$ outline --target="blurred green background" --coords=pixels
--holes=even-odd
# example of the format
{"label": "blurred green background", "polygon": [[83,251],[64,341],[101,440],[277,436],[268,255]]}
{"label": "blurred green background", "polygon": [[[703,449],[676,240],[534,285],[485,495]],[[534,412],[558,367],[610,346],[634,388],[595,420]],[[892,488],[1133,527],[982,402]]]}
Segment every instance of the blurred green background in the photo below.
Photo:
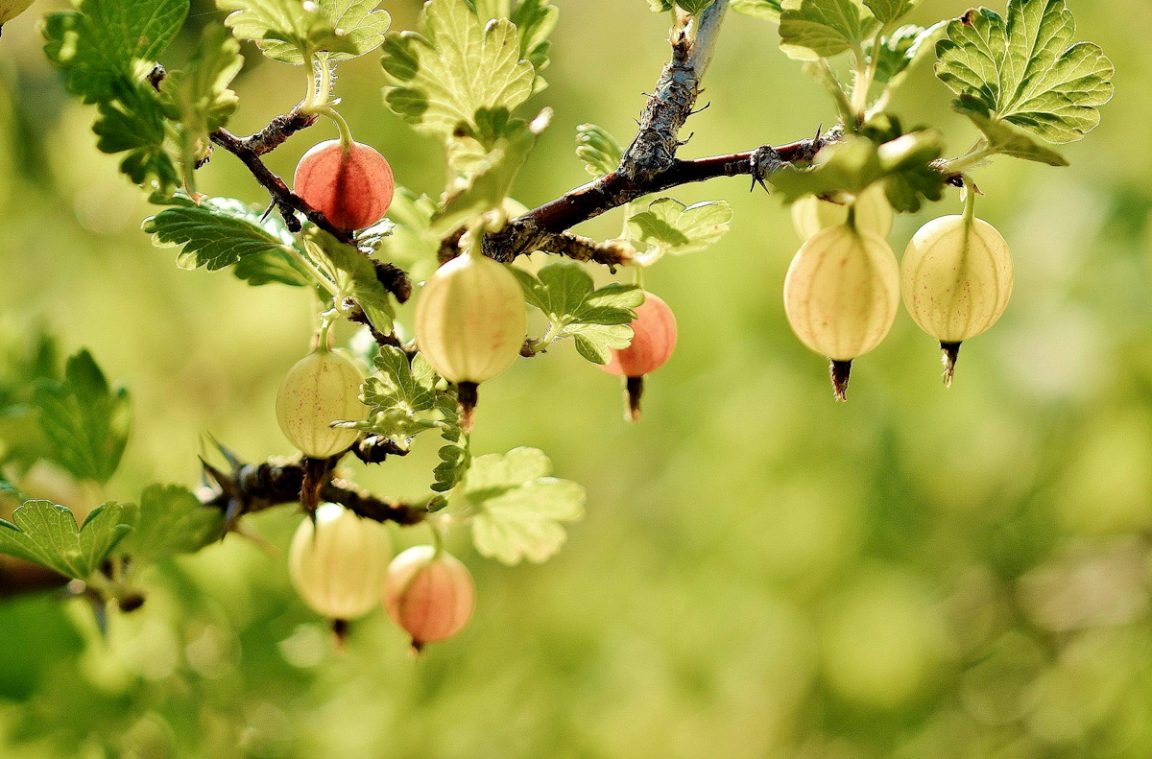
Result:
{"label": "blurred green background", "polygon": [[[1152,618],[1148,609],[1152,542],[1152,310],[1149,306],[1152,174],[1145,93],[1152,87],[1152,62],[1141,30],[1152,28],[1152,6],[1141,0],[1071,1],[1082,38],[1101,43],[1117,65],[1117,96],[1096,133],[1066,150],[1070,170],[1002,160],[975,175],[986,195],[977,208],[1013,245],[1017,275],[1012,306],[995,330],[965,345],[953,389],[942,388],[936,345],[902,313],[886,343],[856,364],[848,405],[833,403],[824,363],[792,337],[782,312],[782,277],[798,243],[781,202],[735,179],[682,189],[680,200],[727,199],[736,211],[732,232],[712,251],[662,262],[645,279],[678,313],[681,343],[671,363],[650,380],[643,423],[623,423],[620,385],[564,347],[486,384],[473,445],[480,454],[528,444],[548,451],[559,475],[587,485],[588,516],[548,565],[507,568],[476,556],[458,534],[453,547],[477,576],[479,608],[465,633],[413,660],[402,636],[380,614],[354,627],[346,653],[333,652],[326,629],[291,593],[283,553],[298,517],[286,509],[247,520],[252,533],[152,571],[148,604],[136,614],[111,617],[103,639],[86,603],[50,595],[0,601],[0,756],[10,759],[60,757],[555,758],[1019,759],[1152,756]],[[68,99],[41,51],[35,15],[67,5],[42,1],[5,28],[0,50],[0,297],[5,341],[21,341],[44,325],[68,352],[87,345],[110,375],[133,390],[137,424],[123,465],[106,496],[132,501],[147,482],[197,483],[203,433],[210,433],[250,460],[291,453],[273,418],[276,384],[307,348],[312,306],[305,293],[280,287],[249,288],[225,273],[183,272],[139,230],[150,207],[94,146],[92,110]],[[641,0],[555,0],[562,12],[542,103],[557,113],[515,189],[518,200],[533,206],[588,180],[572,151],[575,125],[595,121],[625,141],[667,55],[666,18],[649,13]],[[737,15],[727,21],[685,157],[734,151],[806,137],[836,118],[828,98],[777,50],[775,26]],[[435,195],[443,184],[440,151],[382,107],[378,55],[343,66],[337,86],[356,136],[387,154],[401,184]],[[300,71],[249,57],[232,130],[247,134],[294,105]],[[977,136],[948,109],[950,93],[922,66],[893,104],[907,124],[939,124],[957,155]],[[410,457],[354,476],[382,494],[420,496],[437,451],[428,441]],[[201,191],[265,203],[266,196],[230,155],[218,154],[201,175]],[[321,124],[270,156],[272,168],[287,175],[303,150],[334,131]],[[898,252],[920,223],[960,208],[956,196],[898,222],[891,239]],[[926,23],[965,11],[963,0],[924,0],[912,19]],[[413,28],[419,2],[386,0],[397,28]],[[615,236],[619,214],[582,227],[590,235]],[[209,1],[193,2],[192,26],[220,16]],[[425,527],[394,531],[398,546],[428,540]],[[189,34],[168,55],[178,64],[194,38]]]}

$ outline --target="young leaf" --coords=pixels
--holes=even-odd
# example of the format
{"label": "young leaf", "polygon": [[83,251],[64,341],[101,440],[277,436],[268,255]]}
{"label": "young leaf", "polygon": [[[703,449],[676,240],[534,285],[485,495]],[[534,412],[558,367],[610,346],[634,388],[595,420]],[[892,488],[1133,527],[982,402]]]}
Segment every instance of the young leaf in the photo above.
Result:
{"label": "young leaf", "polygon": [[875,81],[888,84],[891,89],[897,87],[910,70],[933,49],[933,43],[945,30],[947,22],[939,22],[930,27],[926,28],[915,25],[902,26],[882,38],[880,46],[874,47],[870,41],[865,47],[865,53],[869,60],[875,60],[876,70]]}
{"label": "young leaf", "polygon": [[542,268],[537,277],[517,268],[510,269],[519,280],[529,303],[542,311],[551,324],[546,339],[549,343],[568,337],[572,338],[580,355],[593,363],[602,364],[607,362],[611,350],[625,348],[631,343],[632,333],[629,323],[635,318],[634,309],[643,302],[643,292],[637,286],[612,284],[596,290],[591,277],[576,262],[557,262]]}
{"label": "young leaf", "polygon": [[884,24],[892,23],[910,12],[919,0],[863,0],[864,5],[870,10],[877,20]]}
{"label": "young leaf", "polygon": [[130,556],[135,563],[153,562],[176,554],[194,552],[220,538],[224,527],[224,516],[220,510],[204,506],[188,489],[178,486],[152,485],[144,491],[139,505],[124,505],[122,520],[133,528],[127,538],[117,546],[117,553]]}
{"label": "young leaf", "polygon": [[781,0],[731,0],[730,5],[731,10],[750,16],[775,22],[779,22],[781,13],[783,9]]}
{"label": "young leaf", "polygon": [[262,222],[261,211],[248,208],[238,201],[224,198],[212,198],[198,205],[186,200],[145,220],[143,230],[153,236],[154,244],[160,247],[183,247],[176,264],[185,269],[205,268],[212,271],[235,265],[234,274],[254,286],[275,282],[295,286],[305,286],[312,283],[311,277],[302,269],[289,252],[295,244],[293,238],[273,216]]}
{"label": "young leaf", "polygon": [[390,440],[405,449],[409,448],[411,439],[422,432],[440,427],[440,420],[436,412],[438,408],[438,394],[435,388],[437,378],[434,371],[422,355],[418,354],[411,362],[403,351],[391,346],[382,346],[374,361],[377,372],[367,379],[363,387],[363,401],[371,410],[365,429]]}
{"label": "young leaf", "polygon": [[482,555],[512,565],[526,559],[540,563],[550,558],[559,550],[566,538],[562,523],[582,519],[586,495],[583,487],[576,483],[551,477],[552,463],[541,450],[520,447],[501,455],[495,454],[475,457],[460,487],[453,508],[471,516],[474,544]]}
{"label": "young leaf", "polygon": [[701,251],[720,240],[729,230],[733,214],[730,205],[723,201],[703,202],[688,206],[670,198],[661,198],[651,203],[647,210],[633,214],[628,221],[634,239],[648,244],[648,252],[643,255],[646,259],[654,260],[666,254],[680,255]]}
{"label": "young leaf", "polygon": [[472,218],[494,209],[502,208],[514,180],[536,143],[538,137],[550,123],[552,112],[546,108],[530,123],[517,119],[510,122],[506,136],[497,139],[494,146],[481,160],[469,164],[470,178],[466,187],[451,195],[431,221],[430,232],[438,238],[443,238]]}
{"label": "young leaf", "polygon": [[875,30],[876,20],[861,4],[859,0],[804,0],[798,8],[785,8],[780,15],[781,49],[791,58],[805,60],[833,56],[848,50],[864,41]]}
{"label": "young leaf", "polygon": [[459,425],[459,413],[458,398],[454,388],[440,394],[436,405],[442,417],[442,438],[447,444],[441,447],[438,453],[441,462],[434,469],[434,482],[430,489],[438,493],[446,493],[452,490],[460,483],[470,467],[472,462],[469,438],[464,435]]}
{"label": "young leaf", "polygon": [[305,244],[310,257],[319,262],[335,282],[338,292],[353,299],[363,310],[374,328],[387,334],[393,330],[394,309],[387,289],[378,277],[378,263],[351,245],[340,242],[324,231],[313,227],[309,232]]}
{"label": "young leaf", "polygon": [[[529,60],[538,73],[549,65],[548,55],[550,47],[548,39],[555,27],[558,16],[558,9],[547,0],[464,0],[482,22],[494,19],[508,19],[516,26],[520,40],[520,57]],[[542,90],[545,82],[538,76],[535,91]]]}
{"label": "young leaf", "polygon": [[209,140],[210,133],[225,125],[238,104],[238,97],[228,87],[243,65],[243,59],[239,53],[239,43],[221,26],[212,23],[204,29],[199,43],[185,69],[169,73],[161,84],[162,99],[167,117],[180,123],[185,180],[185,186],[194,187],[193,171],[197,162],[207,156],[211,147]]}
{"label": "young leaf", "polygon": [[961,113],[976,113],[993,122],[1005,121],[1047,141],[1060,144],[1079,140],[1100,123],[1099,108],[1112,98],[1114,66],[1097,45],[1089,43],[1071,44],[1076,26],[1064,0],[1009,0],[1006,19],[986,8],[968,11],[964,16],[949,23],[946,38],[937,43],[936,75],[956,93],[982,102],[980,110],[957,103]]}
{"label": "young leaf", "polygon": [[583,162],[588,173],[595,177],[603,176],[616,170],[622,158],[623,149],[613,136],[604,129],[594,124],[582,124],[577,127],[576,148],[577,157]]}
{"label": "young leaf", "polygon": [[122,506],[115,503],[107,503],[92,511],[79,529],[72,511],[65,507],[41,500],[27,502],[16,509],[11,522],[0,519],[0,553],[4,553],[44,566],[65,576],[83,580],[97,571],[116,545],[131,530],[130,526],[122,522]]}
{"label": "young leaf", "polygon": [[305,64],[316,53],[328,53],[331,60],[347,59],[363,55],[380,46],[390,25],[390,16],[384,11],[374,11],[380,0],[313,0],[303,3],[298,0],[216,0],[220,10],[233,11],[224,21],[237,38],[254,41],[265,55],[272,59],[296,65]]}
{"label": "young leaf", "polygon": [[390,33],[384,43],[382,64],[390,83],[385,89],[385,99],[391,109],[419,130],[438,136],[447,143],[463,125],[469,131],[476,131],[475,114],[482,110],[512,112],[533,93],[535,73],[532,63],[521,58],[519,34],[515,25],[505,18],[483,25],[463,0],[429,0],[422,14],[421,33]]}
{"label": "young leaf", "polygon": [[41,426],[51,446],[51,458],[78,478],[105,483],[115,472],[126,445],[131,423],[131,412],[127,390],[123,388],[111,389],[98,365],[87,351],[82,351],[68,359],[63,380],[43,380],[38,384],[35,395],[35,404],[39,411]]}
{"label": "young leaf", "polygon": [[48,57],[65,71],[67,88],[74,94],[81,95],[86,103],[109,102],[120,94],[113,89],[117,84],[138,82],[141,69],[145,72],[178,33],[188,13],[190,0],[79,0],[76,11],[50,14],[43,21],[42,32],[46,39],[45,51]]}

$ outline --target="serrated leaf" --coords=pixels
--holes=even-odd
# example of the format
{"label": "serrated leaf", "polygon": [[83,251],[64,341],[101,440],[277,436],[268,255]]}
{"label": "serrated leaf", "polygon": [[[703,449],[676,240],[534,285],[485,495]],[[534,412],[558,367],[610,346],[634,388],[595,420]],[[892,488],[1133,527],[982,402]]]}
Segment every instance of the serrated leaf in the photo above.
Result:
{"label": "serrated leaf", "polygon": [[122,506],[115,503],[106,503],[91,512],[82,526],[78,527],[72,511],[48,501],[28,501],[16,509],[11,522],[0,519],[0,552],[15,556],[51,569],[65,576],[83,580],[97,571],[116,545],[132,529],[122,522]]}
{"label": "serrated leaf", "polygon": [[624,150],[611,134],[601,127],[591,123],[577,126],[576,149],[577,157],[583,162],[588,173],[595,177],[599,177],[614,172],[620,164]]}
{"label": "serrated leaf", "polygon": [[[548,57],[550,46],[548,39],[556,25],[558,17],[558,9],[547,0],[464,0],[483,23],[493,19],[508,19],[516,26],[520,41],[520,56],[530,61],[538,74],[549,65]],[[545,85],[543,79],[538,76],[533,90],[539,92]]]}
{"label": "serrated leaf", "polygon": [[863,0],[864,5],[869,9],[875,18],[883,24],[888,24],[897,20],[911,11],[919,0]]}
{"label": "serrated leaf", "polygon": [[510,122],[505,135],[495,140],[494,145],[481,161],[470,166],[470,174],[465,187],[451,194],[431,221],[430,234],[442,239],[472,219],[489,211],[502,208],[516,176],[534,147],[539,135],[549,125],[552,113],[550,109],[545,109],[530,123],[519,119]]}
{"label": "serrated leaf", "polygon": [[419,130],[435,135],[447,142],[463,128],[467,132],[477,131],[475,117],[478,111],[513,111],[533,94],[535,71],[533,64],[521,57],[521,41],[516,25],[504,18],[483,25],[463,0],[428,0],[421,18],[421,33],[406,32],[389,34],[384,45],[382,64],[390,82],[385,89],[385,100],[391,109]]}
{"label": "serrated leaf", "polygon": [[124,506],[122,520],[133,528],[125,540],[117,546],[117,553],[130,556],[134,563],[140,564],[152,562],[177,554],[194,552],[220,538],[224,528],[224,517],[221,510],[203,505],[196,496],[184,487],[152,485],[143,492],[139,505],[131,504]]}
{"label": "serrated leaf", "polygon": [[209,139],[210,133],[224,126],[238,105],[238,97],[228,86],[243,67],[243,59],[239,53],[239,44],[221,25],[211,24],[204,28],[198,45],[184,70],[170,72],[161,84],[161,94],[166,116],[180,124],[181,139],[186,187],[194,187],[193,171],[197,162],[208,155],[211,147]]}
{"label": "serrated leaf", "polygon": [[87,351],[81,351],[68,359],[63,380],[43,380],[37,385],[34,402],[39,412],[40,424],[50,444],[52,459],[78,478],[105,483],[117,469],[126,444],[131,425],[131,411],[127,389],[121,388],[111,389],[102,371]]}
{"label": "serrated leaf", "polygon": [[351,245],[340,242],[322,230],[313,227],[306,238],[305,244],[309,256],[320,264],[332,278],[339,292],[354,299],[364,312],[375,329],[384,333],[392,333],[395,314],[389,292],[378,276],[378,263]]}
{"label": "serrated leaf", "polygon": [[634,309],[643,303],[643,291],[637,286],[613,283],[596,290],[592,278],[578,263],[561,261],[544,266],[536,276],[516,268],[510,269],[520,282],[528,303],[542,311],[550,323],[547,339],[551,342],[572,337],[581,356],[594,363],[603,364],[609,359],[611,350],[625,348],[631,343],[632,333],[630,323],[635,317]]}
{"label": "serrated leaf", "polygon": [[377,250],[381,259],[394,263],[409,273],[410,278],[417,282],[428,278],[438,267],[439,239],[430,233],[431,221],[436,212],[436,203],[426,195],[418,195],[405,187],[397,187],[392,204],[388,212],[388,218],[394,225],[392,234],[381,239]]}
{"label": "serrated leaf", "polygon": [[789,57],[802,60],[811,60],[822,57],[830,57],[846,51],[865,40],[875,29],[877,21],[861,4],[860,0],[804,0],[798,8],[785,8],[780,15],[781,48]]}
{"label": "serrated leaf", "polygon": [[368,420],[359,426],[374,434],[387,438],[405,450],[409,449],[412,438],[425,431],[433,429],[451,429],[455,422],[455,411],[446,423],[442,413],[441,392],[436,390],[437,376],[422,354],[417,354],[411,362],[404,352],[392,346],[383,346],[374,360],[376,371],[363,385],[363,400],[370,410]]}
{"label": "serrated leaf", "polygon": [[982,101],[963,94],[954,103],[954,108],[969,118],[983,133],[991,148],[1004,155],[1021,159],[1034,161],[1057,167],[1068,166],[1067,161],[1056,151],[1040,144],[1028,133],[1006,121],[991,119],[986,111],[986,104]]}
{"label": "serrated leaf", "polygon": [[1006,121],[1046,141],[1060,144],[1079,140],[1099,124],[1099,108],[1112,98],[1114,66],[1097,45],[1089,43],[1071,44],[1076,24],[1064,0],[1009,0],[1007,19],[986,8],[973,10],[947,25],[947,38],[937,43],[936,75],[957,94],[980,100],[986,106],[980,111],[993,121]]}
{"label": "serrated leaf", "polygon": [[701,251],[720,240],[729,230],[733,214],[730,206],[724,201],[698,203],[688,206],[670,198],[662,198],[652,202],[646,210],[635,213],[629,218],[628,223],[633,240],[648,244],[648,249],[641,257],[651,262],[666,254],[680,255]]}
{"label": "serrated leaf", "polygon": [[374,10],[379,4],[379,0],[227,0],[216,0],[220,10],[233,11],[225,20],[237,38],[254,41],[268,58],[301,66],[317,53],[325,53],[330,60],[342,60],[364,55],[382,44],[391,21],[389,14],[382,10]]}
{"label": "serrated leaf", "polygon": [[775,22],[779,22],[783,8],[780,0],[732,0],[730,4],[731,10],[753,17]]}
{"label": "serrated leaf", "polygon": [[879,47],[875,47],[869,42],[865,47],[866,58],[876,61],[876,81],[887,84],[891,87],[897,87],[910,70],[934,49],[934,42],[945,30],[948,22],[939,22],[933,26],[926,28],[915,25],[902,26],[883,38]]}
{"label": "serrated leaf", "polygon": [[552,463],[543,452],[533,448],[516,448],[504,455],[492,454],[474,458],[456,494],[457,508],[471,516],[474,544],[482,555],[512,565],[526,559],[539,563],[550,558],[559,550],[567,536],[562,523],[582,519],[586,495],[583,487],[576,483],[551,477]]}
{"label": "serrated leaf", "polygon": [[189,0],[79,0],[76,11],[50,14],[44,20],[41,31],[46,39],[45,51],[49,59],[64,70],[69,91],[83,97],[85,103],[107,102],[118,95],[112,89],[119,84],[139,81],[180,30],[188,12]]}
{"label": "serrated leaf", "polygon": [[262,211],[249,208],[236,200],[217,198],[207,200],[198,205],[186,200],[176,207],[166,209],[145,220],[143,227],[158,247],[182,247],[176,265],[186,269],[205,268],[213,271],[235,265],[234,274],[254,286],[275,282],[294,286],[308,286],[313,280],[292,257],[293,238],[274,217],[261,221]]}

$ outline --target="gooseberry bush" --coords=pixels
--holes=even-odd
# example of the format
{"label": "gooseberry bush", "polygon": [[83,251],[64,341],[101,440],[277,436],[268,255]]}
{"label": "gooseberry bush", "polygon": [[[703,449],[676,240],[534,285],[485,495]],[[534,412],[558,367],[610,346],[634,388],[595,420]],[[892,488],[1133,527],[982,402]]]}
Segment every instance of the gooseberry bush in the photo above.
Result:
{"label": "gooseberry bush", "polygon": [[[204,464],[204,486],[149,486],[136,502],[87,505],[31,499],[20,480],[40,460],[52,461],[80,482],[106,483],[121,461],[131,420],[128,391],[112,387],[91,355],[82,350],[57,369],[48,342],[34,347],[21,365],[28,391],[5,400],[4,492],[24,503],[0,527],[0,551],[129,611],[146,600],[140,569],[178,553],[193,552],[242,528],[245,515],[284,504],[305,514],[289,551],[292,581],[304,603],[342,630],[348,622],[383,607],[419,647],[457,634],[472,613],[476,594],[467,568],[442,547],[446,531],[468,529],[477,554],[509,564],[550,559],[565,541],[565,525],[582,517],[586,493],[578,484],[553,477],[551,460],[541,450],[473,451],[470,430],[484,419],[479,387],[570,340],[581,357],[624,379],[630,418],[639,418],[642,382],[671,358],[678,336],[674,308],[642,286],[645,269],[713,246],[728,230],[733,214],[724,200],[687,205],[660,194],[689,183],[740,176],[770,192],[770,202],[789,204],[801,244],[781,285],[787,318],[800,342],[830,362],[836,399],[845,400],[852,363],[885,339],[903,302],[912,319],[943,348],[950,383],[961,343],[991,328],[1008,305],[1013,279],[1008,242],[977,214],[979,169],[999,158],[1066,166],[1056,146],[1081,139],[1096,126],[1112,91],[1113,66],[1097,45],[1078,41],[1066,0],[1008,0],[1005,10],[982,8],[927,26],[902,23],[917,0],[646,0],[654,12],[668,14],[671,52],[627,146],[595,124],[578,128],[576,153],[594,180],[531,210],[514,201],[512,190],[553,113],[528,104],[544,87],[558,9],[548,0],[426,0],[416,29],[396,30],[378,0],[216,0],[224,23],[189,18],[189,0],[74,0],[75,9],[40,19],[46,54],[59,68],[69,94],[93,107],[96,144],[157,207],[142,228],[157,246],[174,249],[178,267],[229,272],[246,285],[290,287],[314,306],[315,327],[286,368],[274,411],[300,457],[245,463],[223,445]],[[829,127],[802,139],[702,158],[684,158],[681,129],[692,116],[724,18],[776,26],[782,52],[803,66],[830,101]],[[443,146],[448,180],[440,197],[416,195],[386,159],[416,147],[400,143],[379,149],[357,142],[339,107],[337,75],[344,61],[378,55],[382,106]],[[300,72],[301,91],[255,135],[237,136],[227,126],[241,104],[230,84],[243,67],[243,45]],[[937,127],[907,128],[889,106],[912,67],[930,64],[977,135],[970,148],[957,154]],[[440,446],[425,498],[409,502],[369,492],[347,479],[343,457],[383,466],[419,445]],[[269,195],[266,208],[200,192],[197,177],[234,158]],[[890,242],[894,215],[961,201],[964,212],[932,220],[912,238],[900,263]],[[574,226],[615,209],[624,214],[621,236],[602,241],[574,234]],[[431,541],[392,558],[387,524],[430,527]],[[168,56],[169,43],[186,24],[196,24],[200,42],[184,61]],[[300,150],[291,186],[264,163],[268,152]],[[332,344],[341,321],[360,330],[353,346]],[[26,9],[27,2],[0,2],[0,24]],[[415,298],[414,324],[400,323],[396,306]],[[541,267],[521,264],[534,251],[561,259]],[[297,132],[326,133],[308,150]]]}

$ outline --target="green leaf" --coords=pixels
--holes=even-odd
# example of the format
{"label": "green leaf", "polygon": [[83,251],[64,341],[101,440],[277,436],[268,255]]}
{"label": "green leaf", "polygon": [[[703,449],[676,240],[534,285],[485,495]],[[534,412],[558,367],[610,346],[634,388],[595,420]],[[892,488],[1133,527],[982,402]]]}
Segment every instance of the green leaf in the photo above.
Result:
{"label": "green leaf", "polygon": [[730,10],[750,16],[775,22],[779,22],[781,13],[783,9],[781,0],[732,0],[730,4]]}
{"label": "green leaf", "polygon": [[363,310],[374,328],[383,333],[393,332],[394,310],[389,292],[378,276],[378,268],[381,264],[351,245],[340,242],[322,230],[311,228],[305,242],[309,255],[321,265],[334,280],[338,292],[353,299]]}
{"label": "green leaf", "polygon": [[441,462],[434,469],[435,480],[431,487],[434,492],[446,493],[452,490],[460,483],[470,467],[472,462],[469,438],[460,430],[458,400],[455,388],[451,386],[449,390],[440,394],[436,404],[442,418],[442,439],[448,442],[437,451]]}
{"label": "green leaf", "polygon": [[132,529],[122,522],[122,506],[115,503],[107,503],[92,511],[82,526],[78,528],[74,514],[68,509],[49,501],[28,501],[14,511],[12,522],[0,519],[0,553],[5,553],[44,566],[65,576],[83,580],[97,571],[117,544]]}
{"label": "green leaf", "polygon": [[863,0],[864,5],[871,11],[875,18],[883,24],[888,24],[897,20],[910,12],[919,0]]}
{"label": "green leaf", "polygon": [[176,264],[185,269],[205,268],[216,271],[233,265],[235,275],[254,286],[275,282],[295,286],[308,286],[313,280],[293,258],[290,252],[294,246],[293,238],[275,216],[262,222],[262,212],[243,205],[240,201],[224,198],[212,198],[197,204],[185,199],[180,206],[166,209],[145,220],[143,227],[158,247],[182,247]]}
{"label": "green leaf", "polygon": [[528,302],[543,312],[550,322],[548,342],[571,337],[580,355],[593,363],[602,364],[608,361],[612,349],[627,348],[633,335],[630,324],[635,317],[634,309],[643,302],[643,292],[637,286],[614,284],[596,290],[590,275],[576,262],[557,262],[541,268],[537,277],[515,267],[510,269],[520,282]]}
{"label": "green leaf", "polygon": [[221,510],[203,505],[195,495],[184,487],[153,485],[144,490],[139,505],[124,505],[123,521],[133,527],[128,536],[117,548],[117,553],[130,556],[135,563],[153,562],[177,554],[194,552],[219,539],[224,531],[224,517]]}
{"label": "green leaf", "polygon": [[521,57],[521,40],[516,25],[503,18],[484,26],[463,0],[429,0],[422,14],[420,34],[410,32],[389,34],[384,45],[382,64],[389,80],[384,97],[390,108],[420,131],[435,135],[447,142],[463,128],[466,132],[477,133],[476,115],[478,111],[504,111],[511,113],[534,92],[535,68]]}
{"label": "green leaf", "polygon": [[1009,0],[1007,19],[986,8],[972,10],[947,25],[947,38],[937,43],[936,75],[956,93],[981,101],[984,107],[978,110],[965,106],[957,109],[964,113],[977,113],[993,121],[1005,121],[1051,143],[1066,143],[1079,140],[1100,123],[1099,108],[1112,98],[1114,66],[1097,45],[1089,43],[1071,44],[1076,25],[1063,0]]}
{"label": "green leaf", "polygon": [[614,172],[619,165],[623,154],[623,149],[613,136],[604,129],[594,124],[582,124],[577,127],[576,148],[577,157],[583,162],[588,173],[595,177],[599,177]]}
{"label": "green leaf", "polygon": [[362,428],[388,439],[406,450],[410,448],[411,439],[424,431],[443,427],[439,409],[439,394],[436,389],[437,376],[421,353],[410,362],[403,350],[390,346],[382,346],[374,361],[376,373],[365,381],[363,388],[363,400],[370,410],[369,418]]}
{"label": "green leaf", "polygon": [[939,22],[933,26],[926,28],[915,25],[902,26],[883,38],[879,46],[874,48],[870,41],[865,47],[865,54],[869,60],[875,59],[876,67],[876,81],[888,84],[889,88],[895,88],[901,83],[909,71],[933,49],[933,43],[944,31],[948,22]]}
{"label": "green leaf", "polygon": [[1022,129],[1006,121],[991,119],[986,110],[986,103],[978,99],[962,94],[954,103],[954,108],[972,120],[985,136],[990,147],[1003,155],[1038,162],[1057,167],[1068,166],[1068,162],[1056,151],[1040,144],[1030,135]]}
{"label": "green leaf", "polygon": [[543,452],[533,448],[516,448],[504,455],[492,454],[475,458],[459,488],[455,508],[471,515],[474,545],[482,555],[512,565],[526,559],[536,562],[548,560],[559,550],[567,536],[562,523],[576,521],[583,517],[586,495],[583,487],[576,483],[551,477],[552,463]]}
{"label": "green leaf", "polygon": [[93,131],[98,136],[97,148],[108,154],[127,153],[119,169],[138,185],[151,185],[154,190],[162,195],[167,195],[179,184],[180,178],[172,158],[167,154],[165,142],[167,134],[164,110],[157,93],[149,85],[122,80],[113,88],[117,95],[116,99],[100,103],[98,107],[100,117],[93,125]]}
{"label": "green leaf", "polygon": [[804,0],[798,8],[785,8],[780,15],[781,49],[791,58],[805,60],[833,56],[846,51],[865,40],[875,30],[876,20],[861,4],[859,0]]}
{"label": "green leaf", "polygon": [[733,215],[730,205],[723,201],[697,203],[689,206],[670,198],[661,198],[651,203],[647,210],[633,214],[628,221],[633,239],[647,244],[648,250],[642,257],[654,260],[666,254],[680,255],[701,251],[720,240],[729,230]]}
{"label": "green leaf", "polygon": [[82,351],[68,359],[63,380],[44,380],[38,384],[35,395],[35,404],[39,411],[41,426],[51,446],[52,459],[78,478],[104,483],[110,478],[117,468],[126,445],[131,423],[131,411],[127,389],[111,389],[98,365],[87,351]]}
{"label": "green leaf", "polygon": [[[516,26],[520,40],[520,56],[530,61],[538,73],[549,65],[548,55],[551,47],[548,39],[556,25],[558,17],[558,9],[547,0],[465,0],[481,22],[485,22],[492,19],[508,19]],[[538,93],[544,86],[543,79],[538,76],[534,90]]]}
{"label": "green leaf", "polygon": [[552,113],[550,109],[545,109],[531,122],[515,119],[508,124],[506,136],[496,139],[492,149],[480,159],[469,164],[470,179],[465,187],[449,195],[442,208],[431,220],[430,233],[439,238],[445,237],[471,219],[489,211],[502,208],[516,176],[534,147],[539,135],[549,125]]}
{"label": "green leaf", "polygon": [[686,12],[695,15],[699,15],[709,7],[714,4],[715,0],[676,0],[676,5]]}
{"label": "green leaf", "polygon": [[943,153],[943,138],[933,130],[917,130],[879,145],[864,137],[850,136],[821,150],[812,166],[807,168],[785,165],[771,175],[771,182],[784,194],[787,201],[791,202],[805,195],[831,196],[844,192],[857,195],[874,182],[883,181],[889,201],[898,212],[916,212],[925,199],[936,200],[942,196],[945,178],[930,165]]}
{"label": "green leaf", "polygon": [[299,0],[217,0],[218,8],[233,12],[224,20],[237,38],[254,41],[267,57],[295,65],[302,65],[318,53],[326,53],[331,60],[342,60],[364,55],[382,44],[391,21],[388,12],[375,10],[380,0],[312,0],[306,3]]}
{"label": "green leaf", "polygon": [[189,0],[78,0],[78,11],[50,14],[44,20],[41,31],[46,39],[45,51],[49,59],[64,69],[67,87],[72,93],[82,96],[86,103],[106,102],[120,95],[114,89],[124,83],[140,82],[151,69],[153,63],[181,29],[189,9]]}
{"label": "green leaf", "polygon": [[211,147],[209,139],[210,133],[225,125],[238,105],[238,97],[228,86],[243,67],[243,60],[239,52],[239,44],[221,25],[211,24],[204,28],[200,41],[184,70],[170,72],[161,84],[162,101],[168,118],[180,123],[186,186],[194,188],[193,171],[197,162],[209,155]]}

